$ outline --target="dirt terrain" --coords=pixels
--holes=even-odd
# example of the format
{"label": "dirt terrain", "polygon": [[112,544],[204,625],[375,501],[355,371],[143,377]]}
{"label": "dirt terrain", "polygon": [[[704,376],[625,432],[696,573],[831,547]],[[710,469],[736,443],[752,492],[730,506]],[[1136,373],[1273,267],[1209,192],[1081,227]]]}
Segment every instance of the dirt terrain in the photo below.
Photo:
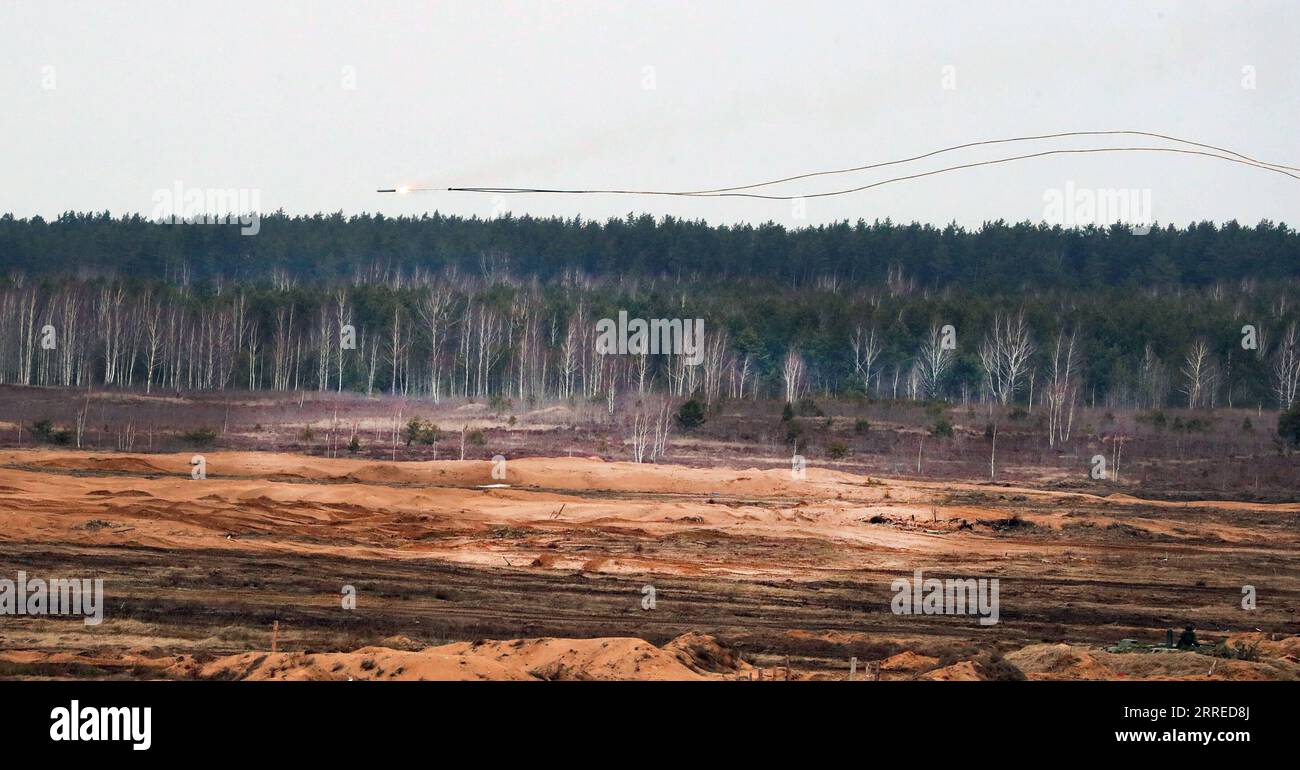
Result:
{"label": "dirt terrain", "polygon": [[[105,622],[88,627],[77,617],[0,616],[0,676],[236,678],[660,678],[669,679],[846,678],[856,657],[859,678],[993,679],[1009,668],[1032,678],[1299,678],[1300,503],[1175,502],[1006,485],[885,479],[810,467],[802,480],[781,469],[695,468],[558,457],[510,460],[499,479],[489,461],[392,462],[256,452],[205,452],[206,479],[191,478],[191,453],[161,454],[0,449],[0,574],[105,579]],[[999,578],[1000,622],[985,627],[974,616],[893,614],[891,582],[919,570],[927,577]],[[1191,652],[1111,653],[1103,649],[1125,638],[1155,643],[1191,624],[1202,641],[1258,641],[1254,659],[1238,660]],[[1243,585],[1257,589],[1257,609],[1242,609]]]}
{"label": "dirt terrain", "polygon": [[[572,458],[511,459],[501,480],[490,462],[381,462],[257,453],[205,453],[206,479],[191,479],[191,454],[159,455],[0,450],[0,563],[4,574],[105,577],[105,623],[89,628],[74,618],[4,617],[0,629],[8,675],[70,675],[133,671],[195,676],[328,676],[321,654],[347,653],[340,670],[355,675],[356,649],[384,645],[400,658],[429,645],[430,661],[382,664],[427,676],[506,676],[495,662],[438,665],[432,658],[466,655],[450,641],[570,636],[579,647],[595,639],[662,658],[658,646],[692,630],[709,634],[759,669],[792,666],[797,676],[844,675],[850,656],[866,664],[906,652],[932,658],[931,675],[964,660],[968,667],[935,678],[969,678],[978,655],[1001,651],[1030,675],[1193,676],[1185,665],[1142,671],[1115,662],[1184,658],[1217,674],[1295,679],[1294,648],[1278,653],[1278,666],[1187,654],[1109,654],[1098,649],[1121,639],[1164,640],[1165,629],[1194,625],[1205,640],[1256,631],[1278,637],[1297,633],[1297,503],[1167,502],[996,485],[887,480],[811,468],[802,481],[780,470],[710,470]],[[891,613],[891,581],[918,570],[929,576],[996,576],[1002,582],[1000,623],[981,627],[975,618]],[[311,665],[290,662],[290,674],[243,658],[269,648],[269,627],[279,620],[279,650],[314,654]],[[602,664],[585,655],[563,663],[507,653],[513,675],[558,665],[600,676]],[[654,664],[655,677],[688,679],[697,670]],[[1242,610],[1242,585],[1256,585],[1258,609]],[[921,672],[883,665],[883,678]],[[654,609],[642,609],[647,585],[654,585]],[[346,592],[355,591],[355,610],[342,607]],[[727,676],[755,675],[734,665]]]}

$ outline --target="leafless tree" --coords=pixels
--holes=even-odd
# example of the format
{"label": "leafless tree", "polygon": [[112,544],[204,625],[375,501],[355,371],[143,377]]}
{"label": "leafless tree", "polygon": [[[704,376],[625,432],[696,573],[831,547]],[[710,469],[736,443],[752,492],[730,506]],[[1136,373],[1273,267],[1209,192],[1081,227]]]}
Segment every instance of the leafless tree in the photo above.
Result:
{"label": "leafless tree", "polygon": [[1160,409],[1164,404],[1165,396],[1168,390],[1168,383],[1164,365],[1156,355],[1151,343],[1146,343],[1142,361],[1140,366],[1138,387],[1139,391],[1139,406],[1144,405],[1152,409]]}
{"label": "leafless tree", "polygon": [[428,345],[430,380],[430,394],[436,403],[442,396],[441,388],[443,376],[441,369],[441,359],[446,336],[445,331],[452,302],[451,291],[445,286],[429,286],[416,307],[424,323],[428,339]]}
{"label": "leafless tree", "polygon": [[393,319],[390,329],[390,337],[387,349],[387,360],[389,364],[391,378],[390,387],[390,395],[395,395],[398,391],[399,379],[399,369],[407,344],[402,334],[402,313],[401,304],[394,305]]}
{"label": "leafless tree", "polygon": [[337,335],[332,335],[332,327],[328,307],[321,305],[319,316],[316,328],[318,345],[317,372],[317,386],[319,391],[326,391],[329,387],[329,378],[331,355],[333,344],[332,336],[337,339]]}
{"label": "leafless tree", "polygon": [[873,325],[865,331],[860,325],[854,333],[851,340],[854,361],[855,371],[862,380],[864,394],[869,395],[872,375],[872,369],[882,350],[882,346],[878,340],[877,328]]}
{"label": "leafless tree", "polygon": [[361,341],[363,359],[367,362],[367,396],[374,396],[374,385],[377,374],[380,345],[377,334],[363,334]]}
{"label": "leafless tree", "polygon": [[1047,429],[1050,447],[1068,441],[1071,429],[1078,384],[1076,380],[1075,363],[1076,333],[1072,330],[1067,338],[1063,330],[1057,333],[1048,370],[1048,380],[1043,398],[1047,406],[1048,414]]}
{"label": "leafless tree", "polygon": [[632,416],[631,431],[630,437],[634,462],[640,464],[646,459],[647,452],[651,445],[651,434],[654,418],[644,402],[638,402]]}
{"label": "leafless tree", "polygon": [[273,379],[272,389],[283,391],[289,389],[291,364],[293,353],[292,337],[293,333],[294,304],[290,305],[287,309],[282,307],[277,310],[272,342]]}
{"label": "leafless tree", "polygon": [[125,298],[125,289],[119,285],[106,285],[101,290],[97,306],[98,326],[101,334],[105,365],[103,381],[106,386],[112,385],[117,381],[118,369],[121,363],[121,352],[123,329],[123,306]]}
{"label": "leafless tree", "polygon": [[567,325],[560,352],[560,369],[562,378],[560,394],[562,398],[568,398],[572,396],[574,391],[574,378],[580,356],[579,346],[582,333],[581,328],[583,321],[581,310],[570,318]]}
{"label": "leafless tree", "polygon": [[710,406],[719,398],[724,370],[728,359],[727,346],[727,334],[725,330],[713,332],[706,341],[702,364],[703,368],[703,390],[706,404]]}
{"label": "leafless tree", "polygon": [[344,326],[351,324],[352,311],[348,301],[346,289],[341,288],[336,291],[335,297],[336,301],[336,323],[334,338],[335,345],[338,352],[337,361],[337,391],[341,393],[344,383],[345,366],[348,358],[342,346],[342,331]]}
{"label": "leafless tree", "polygon": [[1204,338],[1198,338],[1189,349],[1181,371],[1185,380],[1181,390],[1187,397],[1188,407],[1192,409],[1202,408],[1209,405],[1216,377],[1216,369],[1208,343]]}
{"label": "leafless tree", "polygon": [[793,403],[799,399],[802,394],[804,387],[805,368],[803,359],[798,350],[791,348],[785,358],[782,373],[786,403]]}
{"label": "leafless tree", "polygon": [[993,400],[1004,407],[1011,402],[1025,377],[1035,348],[1029,329],[1021,311],[1014,316],[995,315],[993,330],[986,337],[980,347],[979,354],[988,389]]}
{"label": "leafless tree", "polygon": [[664,396],[659,398],[659,406],[655,416],[653,445],[651,451],[651,462],[656,462],[666,454],[673,417],[670,398]]}
{"label": "leafless tree", "polygon": [[1274,353],[1272,367],[1274,378],[1274,386],[1280,410],[1285,410],[1295,403],[1300,392],[1300,337],[1296,323],[1292,322],[1286,329]]}
{"label": "leafless tree", "polygon": [[951,368],[955,355],[955,351],[944,346],[942,329],[938,322],[933,322],[918,352],[914,369],[919,389],[928,398],[940,398],[943,385]]}

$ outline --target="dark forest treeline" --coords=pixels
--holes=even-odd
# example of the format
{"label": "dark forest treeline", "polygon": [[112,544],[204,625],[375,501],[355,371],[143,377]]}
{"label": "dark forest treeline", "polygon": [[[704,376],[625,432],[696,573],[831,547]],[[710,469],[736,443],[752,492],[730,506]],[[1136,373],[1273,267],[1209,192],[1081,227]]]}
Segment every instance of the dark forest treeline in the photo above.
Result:
{"label": "dark forest treeline", "polygon": [[[706,400],[858,392],[880,397],[1042,404],[1063,421],[1076,403],[1156,409],[1166,405],[1282,407],[1295,401],[1300,384],[1299,237],[1285,226],[1200,225],[1136,235],[1123,228],[1076,230],[996,223],[977,230],[858,223],[791,231],[774,225],[731,227],[645,217],[600,223],[522,218],[267,217],[256,236],[240,236],[238,225],[161,225],[137,218],[69,214],[54,222],[0,217],[0,383],[156,389],[346,390],[446,397],[575,398],[613,400],[621,394],[660,392]],[[682,356],[606,356],[596,349],[596,322],[622,311],[634,318],[700,318],[706,325],[699,366],[686,366]]]}
{"label": "dark forest treeline", "polygon": [[1124,227],[1069,229],[1041,224],[993,222],[978,229],[862,221],[791,230],[776,224],[720,226],[669,217],[633,216],[605,221],[507,216],[488,220],[433,214],[412,218],[340,214],[305,216],[265,215],[256,236],[242,236],[237,225],[156,224],[139,215],[115,218],[107,214],[69,213],[55,219],[0,217],[0,271],[40,274],[67,272],[81,275],[205,280],[215,276],[257,280],[281,271],[300,280],[348,280],[360,266],[379,265],[402,272],[499,269],[547,280],[572,272],[604,277],[627,276],[773,280],[797,286],[822,280],[851,285],[900,277],[924,287],[956,286],[983,291],[1117,287],[1207,287],[1219,282],[1287,280],[1300,277],[1300,234],[1283,224],[1198,223],[1182,228],[1167,226],[1138,237]]}
{"label": "dark forest treeline", "polygon": [[[1300,338],[1295,284],[1243,284],[1171,291],[1026,291],[1007,297],[954,288],[789,286],[651,279],[551,281],[459,275],[400,276],[329,286],[293,282],[210,281],[187,286],[159,280],[82,279],[13,275],[0,286],[0,383],[183,390],[342,390],[442,397],[572,398],[609,399],[629,393],[662,392],[714,402],[720,398],[799,397],[824,393],[866,393],[877,397],[1036,404],[1045,401],[1153,409],[1169,405],[1279,407],[1294,401],[1300,381]],[[706,323],[699,366],[685,366],[684,356],[603,355],[596,347],[597,321],[622,312],[634,318],[701,318]],[[950,326],[954,346],[944,350],[937,339]]]}

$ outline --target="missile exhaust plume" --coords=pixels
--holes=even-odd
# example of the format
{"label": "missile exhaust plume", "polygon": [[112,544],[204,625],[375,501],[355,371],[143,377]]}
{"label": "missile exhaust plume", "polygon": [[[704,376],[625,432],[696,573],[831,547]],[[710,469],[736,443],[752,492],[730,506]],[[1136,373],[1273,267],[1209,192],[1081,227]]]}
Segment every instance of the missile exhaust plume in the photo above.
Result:
{"label": "missile exhaust plume", "polygon": [[[441,192],[461,192],[503,194],[622,195],[636,195],[690,197],[734,197],[773,200],[789,200],[826,197],[849,194],[904,181],[966,169],[1014,162],[1053,155],[1106,153],[1117,152],[1172,153],[1213,158],[1249,166],[1300,180],[1300,167],[1262,161],[1229,149],[1153,132],[1124,130],[1120,131],[1083,131],[1055,133],[971,142],[944,148],[906,158],[847,168],[813,172],[742,185],[693,190],[609,189],[574,189],[530,187],[461,186],[457,187],[415,187],[403,186],[376,190],[380,193]],[[971,147],[1077,136],[1123,135],[1153,137],[1202,149],[1145,146],[1057,149],[950,166],[934,170],[895,177],[855,187],[800,195],[785,195],[745,192],[754,189],[817,177],[865,171],[912,162]]]}

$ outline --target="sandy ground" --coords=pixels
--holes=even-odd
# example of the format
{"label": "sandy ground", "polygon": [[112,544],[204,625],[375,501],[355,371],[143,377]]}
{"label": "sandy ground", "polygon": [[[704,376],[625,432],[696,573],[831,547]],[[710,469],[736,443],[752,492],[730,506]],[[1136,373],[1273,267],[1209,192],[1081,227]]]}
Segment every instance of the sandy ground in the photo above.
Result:
{"label": "sandy ground", "polygon": [[[191,454],[164,455],[0,450],[0,578],[17,573],[106,578],[106,622],[94,628],[62,618],[0,617],[0,675],[154,675],[227,678],[750,678],[793,665],[793,678],[845,677],[850,657],[880,665],[881,678],[989,678],[990,664],[977,656],[997,650],[1030,678],[1198,678],[1300,678],[1293,648],[1279,647],[1256,661],[1227,660],[1193,653],[1107,653],[1101,648],[1122,638],[1161,641],[1166,629],[1190,624],[1214,642],[1248,632],[1273,645],[1300,631],[1300,504],[1153,501],[1003,485],[886,480],[812,468],[798,481],[787,470],[704,469],[559,458],[511,459],[504,479],[494,478],[490,461],[381,462],[260,453],[205,453],[206,479],[191,479]],[[987,577],[1001,580],[1001,621],[991,628],[960,616],[901,616],[890,613],[891,581],[919,569],[933,577]],[[697,630],[739,659],[717,672],[691,666],[671,651],[672,640]],[[268,657],[267,630],[274,619],[285,624],[280,653]],[[1257,590],[1257,609],[1241,608],[1243,585]],[[935,663],[885,665],[902,652]],[[356,610],[341,607],[343,586],[356,589]],[[655,586],[655,608],[644,609],[645,586]],[[413,640],[403,650],[382,643],[393,636]]]}

